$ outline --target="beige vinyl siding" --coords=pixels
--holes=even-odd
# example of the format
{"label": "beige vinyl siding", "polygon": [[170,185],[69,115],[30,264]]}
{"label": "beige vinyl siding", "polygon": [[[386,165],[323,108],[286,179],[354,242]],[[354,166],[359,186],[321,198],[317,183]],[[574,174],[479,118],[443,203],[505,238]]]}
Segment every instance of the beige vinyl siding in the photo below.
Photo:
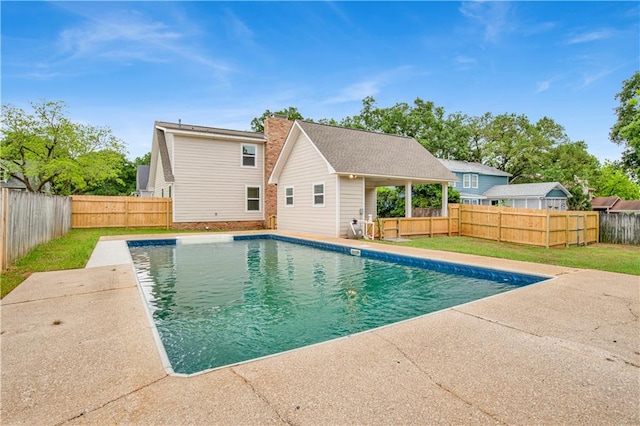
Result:
{"label": "beige vinyl siding", "polygon": [[167,197],[168,195],[168,185],[165,181],[164,176],[164,172],[161,157],[158,152],[156,159],[156,169],[154,182],[149,182],[153,187],[153,197],[162,197],[163,191],[164,188],[164,196]]}
{"label": "beige vinyl siding", "polygon": [[[338,232],[336,228],[336,186],[337,176],[328,172],[326,163],[305,135],[301,133],[293,145],[292,150],[278,180],[278,229],[288,231],[336,237]],[[313,184],[324,182],[325,198],[323,207],[313,207]],[[289,186],[294,186],[294,206],[285,207],[285,189]]]}
{"label": "beige vinyl siding", "polygon": [[367,219],[369,214],[371,214],[373,218],[377,217],[377,188],[365,188],[365,219]]}
{"label": "beige vinyl siding", "polygon": [[[363,178],[350,179],[349,177],[341,176],[339,184],[340,194],[339,198],[340,202],[339,227],[340,232],[339,236],[346,238],[349,225],[353,219],[357,219],[359,223],[363,220],[362,212],[364,208],[364,185]],[[364,230],[364,224],[361,225]]]}
{"label": "beige vinyl siding", "polygon": [[[263,220],[264,187],[263,166],[263,144],[257,144],[256,168],[241,167],[241,142],[218,140],[174,135],[174,167],[175,185],[174,202],[175,222],[238,221]],[[260,187],[260,211],[246,211],[246,186]]]}

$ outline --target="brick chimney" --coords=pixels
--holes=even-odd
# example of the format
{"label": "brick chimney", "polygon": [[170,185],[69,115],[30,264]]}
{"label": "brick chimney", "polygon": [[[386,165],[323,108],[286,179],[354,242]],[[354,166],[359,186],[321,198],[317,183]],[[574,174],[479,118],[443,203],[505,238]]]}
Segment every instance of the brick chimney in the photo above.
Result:
{"label": "brick chimney", "polygon": [[268,184],[268,182],[281,150],[292,126],[294,123],[283,116],[274,115],[264,120],[264,134],[266,138],[265,151],[265,163],[264,167],[265,175],[264,185],[265,203],[265,228],[269,228],[269,218],[273,215],[277,215],[277,186],[274,184]]}

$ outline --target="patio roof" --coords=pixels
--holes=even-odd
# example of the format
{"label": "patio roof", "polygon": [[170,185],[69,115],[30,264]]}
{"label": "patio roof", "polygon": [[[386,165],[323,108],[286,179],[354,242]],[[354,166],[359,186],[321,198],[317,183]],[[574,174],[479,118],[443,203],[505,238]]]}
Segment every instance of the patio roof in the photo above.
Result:
{"label": "patio roof", "polygon": [[413,138],[339,127],[296,120],[290,132],[273,174],[277,179],[292,148],[300,133],[304,133],[321,155],[332,172],[341,175],[353,175],[366,177],[367,186],[404,186],[408,180],[415,183],[453,182],[459,180],[425,148]]}

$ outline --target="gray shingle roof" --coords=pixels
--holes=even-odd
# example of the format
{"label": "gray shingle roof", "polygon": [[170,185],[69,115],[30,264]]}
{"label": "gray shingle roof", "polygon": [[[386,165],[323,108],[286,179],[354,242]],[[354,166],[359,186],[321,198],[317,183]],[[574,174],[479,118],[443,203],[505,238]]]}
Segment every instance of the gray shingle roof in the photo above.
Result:
{"label": "gray shingle roof", "polygon": [[340,174],[356,174],[374,176],[387,176],[428,180],[447,181],[457,181],[456,177],[445,167],[426,149],[413,138],[339,127],[296,120],[296,122],[307,135],[336,172]]}
{"label": "gray shingle roof", "polygon": [[159,121],[155,121],[155,126],[161,127],[166,129],[188,131],[200,133],[223,135],[232,136],[255,139],[258,141],[264,141],[265,137],[263,133],[259,133],[247,131],[242,131],[227,129],[179,123],[175,123]]}
{"label": "gray shingle roof", "polygon": [[146,191],[148,183],[149,176],[150,166],[146,165],[137,165],[136,182],[136,190],[141,191]]}
{"label": "gray shingle roof", "polygon": [[484,165],[480,163],[454,160],[448,160],[440,159],[439,161],[446,167],[450,170],[454,172],[467,173],[474,173],[486,175],[499,176],[504,176],[511,177],[512,174],[500,170],[496,168]]}
{"label": "gray shingle roof", "polygon": [[620,198],[616,196],[610,196],[608,197],[594,197],[591,201],[592,207],[594,208],[598,208],[602,209],[611,208],[620,200]]}
{"label": "gray shingle roof", "polygon": [[158,128],[156,128],[159,152],[161,159],[163,170],[164,178],[165,182],[174,182],[175,180],[172,171],[171,163],[170,159],[164,131]]}
{"label": "gray shingle roof", "polygon": [[543,183],[513,184],[514,185],[496,185],[487,190],[483,195],[492,198],[514,198],[537,197],[545,197],[551,190],[558,189],[565,193],[567,197],[571,197],[571,195],[567,189],[558,182],[545,182]]}

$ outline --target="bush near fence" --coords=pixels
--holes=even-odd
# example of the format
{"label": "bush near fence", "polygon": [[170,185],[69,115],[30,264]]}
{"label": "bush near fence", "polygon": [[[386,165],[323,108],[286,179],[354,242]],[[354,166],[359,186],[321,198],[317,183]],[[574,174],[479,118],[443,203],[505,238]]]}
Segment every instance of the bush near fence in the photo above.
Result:
{"label": "bush near fence", "polygon": [[100,196],[74,195],[72,199],[72,228],[90,228],[113,227],[131,228],[138,227],[161,227],[170,229],[172,221],[172,198],[166,198]]}
{"label": "bush near fence", "polygon": [[605,243],[619,244],[636,245],[640,245],[640,215],[620,214],[612,214],[600,213],[600,242]]}
{"label": "bush near fence", "polygon": [[70,197],[65,197],[10,190],[3,187],[0,191],[0,254],[2,271],[6,270],[11,263],[27,253],[36,246],[62,236],[71,229],[71,201]]}

